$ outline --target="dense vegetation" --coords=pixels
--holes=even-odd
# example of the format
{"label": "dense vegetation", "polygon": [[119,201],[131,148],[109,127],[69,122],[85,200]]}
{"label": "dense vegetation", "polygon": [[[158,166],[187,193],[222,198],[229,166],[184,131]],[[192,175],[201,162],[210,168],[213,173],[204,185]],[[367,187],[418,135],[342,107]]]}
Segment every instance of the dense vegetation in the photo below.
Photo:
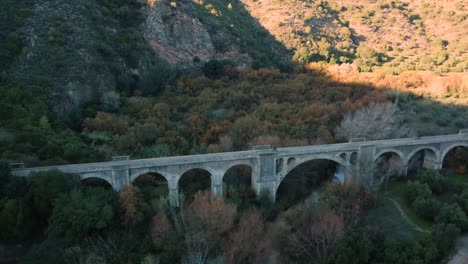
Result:
{"label": "dense vegetation", "polygon": [[[179,154],[200,153],[245,149],[254,144],[297,145],[335,142],[334,133],[344,115],[372,102],[389,102],[397,100],[396,91],[377,89],[365,84],[332,81],[325,73],[307,70],[289,74],[274,70],[264,69],[242,73],[232,78],[209,79],[205,77],[181,77],[172,85],[167,86],[157,97],[123,97],[118,100],[118,110],[110,111],[102,105],[88,105],[66,117],[58,118],[49,112],[42,97],[30,97],[13,88],[5,88],[3,100],[3,126],[0,139],[4,142],[0,147],[3,158],[15,161],[22,161],[30,165],[107,160],[116,155],[130,155],[134,157],[155,157]],[[455,133],[460,129],[468,126],[468,120],[463,106],[445,105],[417,96],[402,93],[398,98],[398,105],[404,112],[403,122],[413,130],[415,134],[423,136],[445,133]]]}
{"label": "dense vegetation", "polygon": [[[37,173],[25,178],[11,177],[9,163],[22,162],[29,166],[104,161],[120,154],[140,158],[249,149],[252,145],[292,146],[341,142],[356,136],[374,139],[454,133],[468,126],[467,104],[468,84],[464,35],[467,15],[463,1],[442,5],[434,1],[307,1],[171,1],[167,3],[173,15],[183,13],[200,21],[212,35],[216,50],[248,58],[249,64],[242,69],[234,60],[202,60],[194,56],[192,67],[174,66],[160,58],[145,41],[140,28],[154,1],[114,0],[88,1],[26,0],[22,1],[0,0],[0,189],[0,260],[23,263],[117,264],[194,263],[264,263],[275,259],[281,263],[439,263],[452,253],[454,239],[468,230],[467,155],[462,150],[443,164],[452,169],[445,172],[421,171],[409,178],[387,181],[374,192],[363,186],[324,185],[336,171],[336,163],[324,161],[307,163],[292,171],[280,186],[275,205],[270,201],[270,194],[263,192],[257,197],[251,187],[250,168],[238,167],[228,171],[223,181],[223,197],[210,197],[210,174],[201,170],[190,171],[180,181],[180,208],[170,207],[166,181],[148,173],[116,192],[104,182],[80,181],[78,176],[52,171]],[[455,31],[453,37],[433,28],[425,21],[436,21],[441,13]],[[395,205],[402,207],[409,220],[402,216]],[[393,34],[394,28],[404,28],[404,32]],[[413,70],[432,70],[446,75]],[[374,34],[360,36],[370,28]],[[374,127],[386,127],[376,132]],[[276,16],[268,15],[279,10]]]}
{"label": "dense vegetation", "polygon": [[466,40],[467,10],[464,1],[448,1],[443,2],[435,0],[418,1],[398,0],[364,0],[360,1],[338,0],[321,1],[303,0],[283,1],[253,0],[240,0],[260,23],[283,44],[294,52],[293,59],[303,63],[314,61],[326,61],[332,64],[353,62],[363,72],[379,70],[394,74],[410,70],[445,72],[462,72],[467,70],[467,55],[462,51],[467,44]]}
{"label": "dense vegetation", "polygon": [[[2,163],[1,170],[2,180],[0,206],[0,239],[10,245],[23,241],[21,246],[9,246],[5,249],[23,255],[19,263],[252,263],[264,262],[274,256],[281,263],[374,263],[439,263],[448,256],[458,235],[467,229],[468,175],[442,175],[434,171],[423,170],[409,178],[391,182],[376,193],[372,193],[359,186],[325,185],[319,200],[299,202],[285,210],[271,204],[267,193],[248,199],[232,195],[245,192],[230,181],[224,184],[231,189],[229,198],[212,198],[210,193],[187,189],[181,199],[181,207],[177,209],[170,206],[164,192],[159,187],[141,179],[139,184],[124,187],[118,193],[106,188],[93,186],[79,180],[77,176],[52,171],[37,173],[27,178],[10,177],[8,164]],[[430,223],[429,231],[417,231],[402,216],[379,212],[375,220],[375,212],[393,197],[399,191],[402,205],[407,205],[407,213],[412,213]],[[383,221],[393,221],[407,231],[397,233],[394,226],[386,226]]]}

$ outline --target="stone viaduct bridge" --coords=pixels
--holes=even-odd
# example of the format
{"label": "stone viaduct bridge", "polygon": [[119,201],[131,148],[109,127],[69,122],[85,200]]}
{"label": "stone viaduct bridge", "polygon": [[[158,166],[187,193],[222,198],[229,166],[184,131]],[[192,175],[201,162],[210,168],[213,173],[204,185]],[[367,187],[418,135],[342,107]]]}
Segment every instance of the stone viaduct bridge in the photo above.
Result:
{"label": "stone viaduct bridge", "polygon": [[409,161],[416,153],[423,152],[424,156],[423,166],[427,168],[440,169],[447,153],[454,148],[459,146],[468,147],[468,129],[462,129],[458,134],[424,137],[368,141],[364,139],[353,139],[347,143],[280,148],[272,148],[268,145],[256,146],[251,150],[244,151],[156,158],[131,160],[126,157],[107,162],[28,168],[16,168],[11,172],[16,176],[26,176],[32,172],[56,169],[68,173],[78,174],[82,179],[97,178],[107,181],[115,190],[119,190],[121,186],[132,183],[139,176],[146,173],[156,173],[162,175],[168,182],[170,197],[178,201],[179,180],[185,172],[194,169],[200,169],[208,171],[211,176],[211,190],[216,195],[222,195],[222,187],[223,177],[228,170],[237,165],[246,165],[250,167],[252,172],[251,179],[253,188],[258,193],[263,189],[268,189],[274,199],[278,188],[285,176],[296,167],[305,162],[318,159],[335,161],[346,172],[354,171],[356,173],[345,173],[344,182],[354,182],[372,179],[377,159],[387,153],[391,153],[399,158],[399,173],[404,176],[407,172]]}

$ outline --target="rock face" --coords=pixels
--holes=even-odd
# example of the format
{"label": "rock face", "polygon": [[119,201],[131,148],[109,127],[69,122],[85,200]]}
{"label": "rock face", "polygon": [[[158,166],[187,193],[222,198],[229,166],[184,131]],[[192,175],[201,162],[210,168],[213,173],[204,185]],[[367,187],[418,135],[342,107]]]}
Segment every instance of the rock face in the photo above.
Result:
{"label": "rock face", "polygon": [[147,7],[145,11],[147,15],[146,20],[143,26],[143,34],[147,43],[156,54],[170,63],[176,65],[180,68],[187,68],[195,66],[201,66],[200,62],[206,62],[212,59],[227,60],[234,62],[238,70],[249,68],[252,63],[252,58],[247,53],[242,51],[239,45],[240,40],[232,35],[228,29],[221,25],[216,16],[210,15],[204,18],[203,22],[194,16],[197,12],[192,1],[177,1],[177,7],[172,7],[167,1],[158,1],[151,7]]}
{"label": "rock face", "polygon": [[[119,102],[117,90],[130,95],[137,90],[157,90],[164,78],[159,75],[163,70],[171,71],[175,68],[185,70],[200,69],[204,62],[214,59],[230,61],[232,66],[239,70],[249,69],[255,61],[266,61],[276,54],[272,48],[273,41],[267,38],[267,32],[258,27],[242,6],[231,7],[232,13],[225,3],[214,1],[215,9],[211,4],[201,5],[202,1],[182,0],[175,2],[157,1],[150,7],[146,1],[122,1],[117,8],[113,1],[77,0],[71,1],[49,0],[35,0],[30,5],[20,29],[25,48],[7,66],[2,78],[29,91],[32,97],[39,86],[48,100],[48,107],[55,113],[66,113],[88,102],[103,103],[111,97],[117,106]],[[176,65],[176,67],[167,67],[168,63]]]}
{"label": "rock face", "polygon": [[199,20],[168,6],[164,2],[160,2],[152,8],[146,20],[144,28],[144,37],[153,50],[163,58],[172,63],[179,64],[192,63],[196,56],[203,61],[207,61],[213,58],[215,54],[215,48],[211,39],[210,35],[207,30]]}
{"label": "rock face", "polygon": [[33,7],[23,29],[26,40],[26,47],[23,53],[16,62],[12,65],[10,78],[26,87],[33,85],[47,85],[51,92],[49,96],[49,104],[54,112],[60,112],[70,110],[84,102],[92,101],[109,91],[113,90],[116,84],[113,76],[108,67],[99,67],[98,61],[102,61],[102,57],[96,49],[97,38],[91,21],[83,13],[85,6],[92,8],[95,4],[86,0],[81,0],[65,2],[54,0],[39,0]]}

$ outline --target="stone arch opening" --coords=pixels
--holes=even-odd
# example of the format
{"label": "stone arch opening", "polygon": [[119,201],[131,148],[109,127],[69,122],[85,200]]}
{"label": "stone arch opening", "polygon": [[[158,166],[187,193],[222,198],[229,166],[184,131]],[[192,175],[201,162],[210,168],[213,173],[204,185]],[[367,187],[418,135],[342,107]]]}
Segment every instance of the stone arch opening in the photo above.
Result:
{"label": "stone arch opening", "polygon": [[442,169],[450,174],[456,173],[457,174],[468,175],[468,145],[462,145],[460,146],[455,146],[447,150],[444,154],[442,160]]}
{"label": "stone arch opening", "polygon": [[350,161],[350,164],[355,166],[356,165],[357,165],[358,158],[358,154],[357,152],[353,152],[350,156],[349,163]]}
{"label": "stone arch opening", "polygon": [[139,175],[133,179],[132,184],[138,187],[142,192],[147,200],[151,200],[158,199],[162,196],[166,196],[169,192],[167,179],[162,175],[158,173],[154,172],[148,172]]}
{"label": "stone arch opening", "polygon": [[280,158],[276,159],[276,173],[277,173],[283,170],[283,158]]}
{"label": "stone arch opening", "polygon": [[320,194],[320,189],[327,183],[334,182],[337,172],[341,166],[337,161],[326,159],[322,159],[318,158],[303,162],[295,167],[283,178],[276,191],[276,199],[277,203],[280,208],[287,208],[301,201],[312,201],[317,200]]}
{"label": "stone arch opening", "polygon": [[407,165],[408,163],[407,172],[410,173],[414,173],[420,169],[424,168],[429,169],[436,169],[437,167],[437,156],[436,149],[424,147],[425,148],[420,148],[415,150],[411,153],[408,156],[408,160]]}
{"label": "stone arch opening", "polygon": [[296,159],[294,157],[290,157],[292,158],[289,158],[287,162],[288,170],[289,170],[295,167],[296,163]]}
{"label": "stone arch opening", "polygon": [[254,200],[256,195],[254,190],[252,187],[252,167],[247,165],[241,164],[240,165],[236,165],[228,169],[224,175],[222,180],[223,184],[223,193],[225,198],[232,201],[236,202],[238,204],[243,204],[247,205],[249,201]]}
{"label": "stone arch opening", "polygon": [[346,153],[342,153],[338,156],[341,158],[345,160],[347,159],[347,154]]}
{"label": "stone arch opening", "polygon": [[211,190],[211,174],[208,170],[198,168],[194,168],[187,171],[183,173],[179,179],[178,184],[180,192],[178,193],[183,193],[187,201],[190,201],[197,192],[202,191]]}
{"label": "stone arch opening", "polygon": [[401,176],[402,175],[403,161],[401,154],[395,151],[388,151],[377,155],[377,157],[374,161],[373,175],[372,178],[371,185],[378,185],[389,179]]}
{"label": "stone arch opening", "polygon": [[112,190],[113,188],[112,184],[108,181],[105,179],[97,177],[89,177],[87,178],[81,179],[81,184],[86,187],[95,187],[102,188],[108,190]]}

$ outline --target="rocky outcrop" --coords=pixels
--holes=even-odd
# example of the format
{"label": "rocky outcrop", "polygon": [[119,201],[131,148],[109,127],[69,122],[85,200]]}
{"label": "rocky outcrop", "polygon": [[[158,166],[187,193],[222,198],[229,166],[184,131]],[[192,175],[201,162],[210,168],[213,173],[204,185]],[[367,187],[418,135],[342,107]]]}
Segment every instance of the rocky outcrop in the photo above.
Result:
{"label": "rocky outcrop", "polygon": [[192,63],[196,57],[203,61],[207,61],[213,58],[216,51],[208,31],[199,20],[168,6],[164,2],[160,2],[152,8],[146,20],[144,28],[144,36],[147,42],[156,53],[161,57],[174,64],[181,64]]}
{"label": "rocky outcrop", "polygon": [[236,38],[225,28],[219,25],[219,20],[214,15],[208,15],[203,23],[193,15],[196,13],[194,3],[190,1],[177,1],[177,7],[171,6],[169,2],[162,1],[158,1],[151,7],[147,7],[146,11],[147,15],[146,20],[143,26],[143,34],[146,41],[151,48],[156,54],[170,63],[175,64],[183,68],[198,66],[202,63],[213,59],[234,61],[238,70],[249,68],[252,63],[252,59],[247,53],[242,51],[238,44],[240,40]]}

